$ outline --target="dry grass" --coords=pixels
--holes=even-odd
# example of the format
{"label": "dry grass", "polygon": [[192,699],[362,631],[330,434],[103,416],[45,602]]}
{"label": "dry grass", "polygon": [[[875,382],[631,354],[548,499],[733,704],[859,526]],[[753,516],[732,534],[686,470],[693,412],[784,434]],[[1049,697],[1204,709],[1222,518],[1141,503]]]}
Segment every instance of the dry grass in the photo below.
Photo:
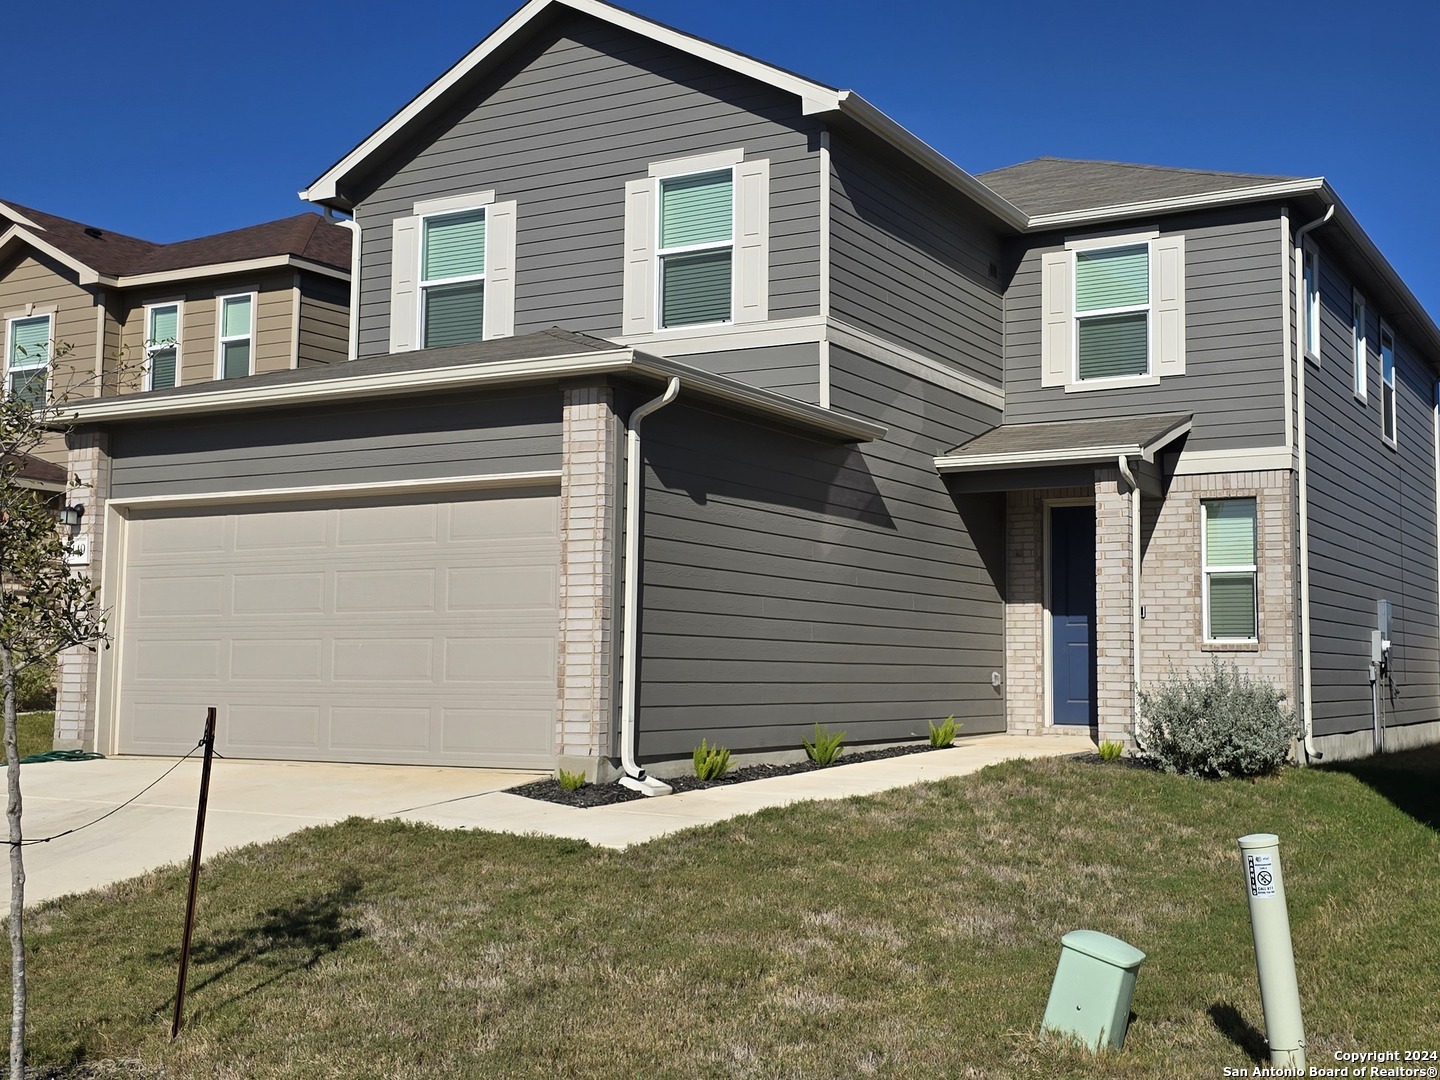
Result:
{"label": "dry grass", "polygon": [[[184,882],[177,869],[50,905],[32,922],[32,1059],[90,1076],[243,1077],[626,1077],[815,1078],[1210,1077],[1253,1062],[1262,1018],[1235,838],[1261,829],[1280,833],[1312,1060],[1336,1050],[1429,1046],[1440,1024],[1437,998],[1440,838],[1405,792],[1436,791],[1440,754],[1431,751],[1368,774],[1311,770],[1256,783],[1210,783],[1064,761],[1017,763],[881,796],[774,810],[615,854],[572,842],[356,821],[229,854],[205,870],[185,1034],[167,1042]],[[1062,933],[1083,926],[1111,932],[1145,950],[1127,1047],[1098,1057],[1036,1037]]]}

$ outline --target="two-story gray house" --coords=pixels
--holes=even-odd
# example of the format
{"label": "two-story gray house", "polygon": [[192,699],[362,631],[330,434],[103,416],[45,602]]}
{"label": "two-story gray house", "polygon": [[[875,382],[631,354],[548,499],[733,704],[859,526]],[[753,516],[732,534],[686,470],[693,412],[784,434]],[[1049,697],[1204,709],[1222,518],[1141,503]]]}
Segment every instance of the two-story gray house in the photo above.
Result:
{"label": "two-story gray house", "polygon": [[[577,768],[595,773],[684,757],[704,737],[743,753],[793,749],[818,721],[860,743],[909,740],[952,713],[964,730],[1129,738],[1139,688],[1219,654],[1286,687],[1304,711],[1307,756],[1367,752],[1382,728],[1391,746],[1440,736],[1435,394],[1440,332],[1324,181],[1043,159],[976,178],[860,99],[593,0],[533,0],[301,193],[355,219],[354,362],[86,403],[72,446],[116,640],[111,651],[68,658],[58,722],[105,752],[180,753],[194,745],[206,705],[220,708],[220,748],[230,756]],[[1390,601],[1389,658],[1372,691],[1370,653],[1378,600]]]}

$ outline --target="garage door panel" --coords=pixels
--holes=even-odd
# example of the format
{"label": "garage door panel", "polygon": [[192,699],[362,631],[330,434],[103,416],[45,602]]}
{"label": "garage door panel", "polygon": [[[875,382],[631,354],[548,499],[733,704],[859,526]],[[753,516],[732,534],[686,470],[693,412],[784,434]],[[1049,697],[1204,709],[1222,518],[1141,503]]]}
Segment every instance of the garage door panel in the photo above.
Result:
{"label": "garage door panel", "polygon": [[458,502],[272,507],[229,513],[137,514],[131,521],[120,634],[119,748],[122,752],[185,753],[195,746],[208,705],[217,706],[219,748],[232,756],[542,767],[552,765],[558,629],[558,499],[538,494],[470,497]]}

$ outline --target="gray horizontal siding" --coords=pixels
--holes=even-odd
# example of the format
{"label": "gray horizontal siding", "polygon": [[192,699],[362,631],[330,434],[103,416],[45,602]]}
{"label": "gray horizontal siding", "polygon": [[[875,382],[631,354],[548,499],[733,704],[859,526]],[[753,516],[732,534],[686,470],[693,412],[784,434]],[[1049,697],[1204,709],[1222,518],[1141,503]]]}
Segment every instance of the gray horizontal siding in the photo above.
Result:
{"label": "gray horizontal siding", "polygon": [[923,737],[928,722],[955,713],[969,733],[1004,730],[1003,704],[988,680],[1003,667],[1003,503],[993,496],[952,498],[932,467],[934,453],[998,423],[998,413],[839,349],[831,350],[836,407],[891,425],[886,441],[859,446],[822,443],[678,403],[647,420],[642,663],[638,723],[641,755],[651,759],[687,754],[704,736],[738,750],[797,748],[816,722],[847,731],[849,743]]}
{"label": "gray horizontal siding", "polygon": [[1010,258],[1016,266],[1006,291],[1006,423],[1191,411],[1196,419],[1186,447],[1194,451],[1284,445],[1285,391],[1283,272],[1277,209],[1258,207],[1159,223],[1162,234],[1184,234],[1186,250],[1185,284],[1186,372],[1153,386],[1066,393],[1062,387],[1041,387],[1041,253],[1062,249],[1065,237],[1053,236],[1017,242]]}
{"label": "gray horizontal siding", "polygon": [[556,326],[606,337],[619,334],[622,302],[624,184],[645,176],[651,162],[739,147],[748,160],[768,158],[771,172],[770,316],[780,318],[818,313],[819,157],[809,148],[817,124],[800,116],[798,101],[762,85],[585,16],[573,14],[545,29],[435,124],[429,133],[398,153],[393,169],[357,193],[363,234],[359,356],[388,352],[391,220],[411,212],[415,201],[494,188],[497,199],[517,201],[516,334]]}
{"label": "gray horizontal siding", "polygon": [[1398,439],[1395,450],[1383,444],[1378,324],[1383,314],[1370,298],[1367,401],[1353,396],[1352,287],[1335,259],[1325,259],[1322,245],[1322,314],[1321,365],[1305,364],[1306,425],[1308,450],[1311,593],[1311,661],[1315,731],[1321,735],[1370,730],[1373,720],[1368,668],[1371,631],[1376,627],[1376,600],[1390,599],[1394,616],[1392,664],[1397,695],[1381,694],[1387,724],[1425,723],[1440,719],[1440,609],[1437,603],[1436,490],[1433,407],[1435,388],[1433,367],[1397,336]]}
{"label": "gray horizontal siding", "polygon": [[742,382],[814,404],[819,402],[819,345],[814,343],[672,356],[677,360],[694,367],[730,377]]}
{"label": "gray horizontal siding", "polygon": [[239,418],[213,418],[141,427],[117,427],[111,433],[112,497],[121,498],[397,481],[560,469],[560,392],[547,391],[432,404],[384,404],[341,410],[283,412]]}
{"label": "gray horizontal siding", "polygon": [[955,194],[884,163],[893,153],[836,135],[831,140],[831,308],[834,316],[996,385],[1002,381],[1004,309],[999,279],[990,275],[1002,259],[999,236],[974,213],[967,212]]}

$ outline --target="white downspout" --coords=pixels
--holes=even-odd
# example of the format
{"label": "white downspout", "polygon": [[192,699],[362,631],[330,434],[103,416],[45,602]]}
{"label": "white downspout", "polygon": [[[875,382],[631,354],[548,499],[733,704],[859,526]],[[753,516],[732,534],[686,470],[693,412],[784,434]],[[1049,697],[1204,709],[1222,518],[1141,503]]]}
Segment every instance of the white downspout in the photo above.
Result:
{"label": "white downspout", "polygon": [[658,779],[648,776],[635,760],[635,716],[638,663],[640,556],[640,510],[643,497],[641,459],[641,423],[646,417],[674,401],[680,389],[680,378],[672,377],[661,395],[633,409],[627,426],[625,510],[625,553],[622,590],[624,609],[622,648],[621,761],[624,774],[619,781],[621,785],[649,796],[669,795],[673,789]]}
{"label": "white downspout", "polygon": [[1141,629],[1140,609],[1141,605],[1140,492],[1136,478],[1130,467],[1127,456],[1122,454],[1118,458],[1119,471],[1130,489],[1132,578],[1131,585],[1132,657],[1132,718],[1131,729],[1132,739],[1138,732],[1139,718],[1139,694],[1142,670],[1140,633]]}
{"label": "white downspout", "polygon": [[1313,743],[1313,697],[1311,671],[1310,590],[1308,532],[1308,490],[1305,394],[1305,345],[1307,334],[1306,312],[1307,294],[1304,283],[1304,253],[1303,242],[1308,233],[1329,221],[1335,213],[1335,204],[1330,204],[1323,216],[1301,227],[1294,237],[1296,297],[1295,361],[1297,374],[1296,407],[1296,442],[1299,502],[1300,562],[1301,701],[1303,724],[1303,744],[1307,763],[1323,758]]}
{"label": "white downspout", "polygon": [[361,225],[353,219],[335,219],[333,223],[350,231],[352,235],[350,294],[348,317],[348,326],[347,361],[356,359],[358,351],[358,336],[360,308]]}

